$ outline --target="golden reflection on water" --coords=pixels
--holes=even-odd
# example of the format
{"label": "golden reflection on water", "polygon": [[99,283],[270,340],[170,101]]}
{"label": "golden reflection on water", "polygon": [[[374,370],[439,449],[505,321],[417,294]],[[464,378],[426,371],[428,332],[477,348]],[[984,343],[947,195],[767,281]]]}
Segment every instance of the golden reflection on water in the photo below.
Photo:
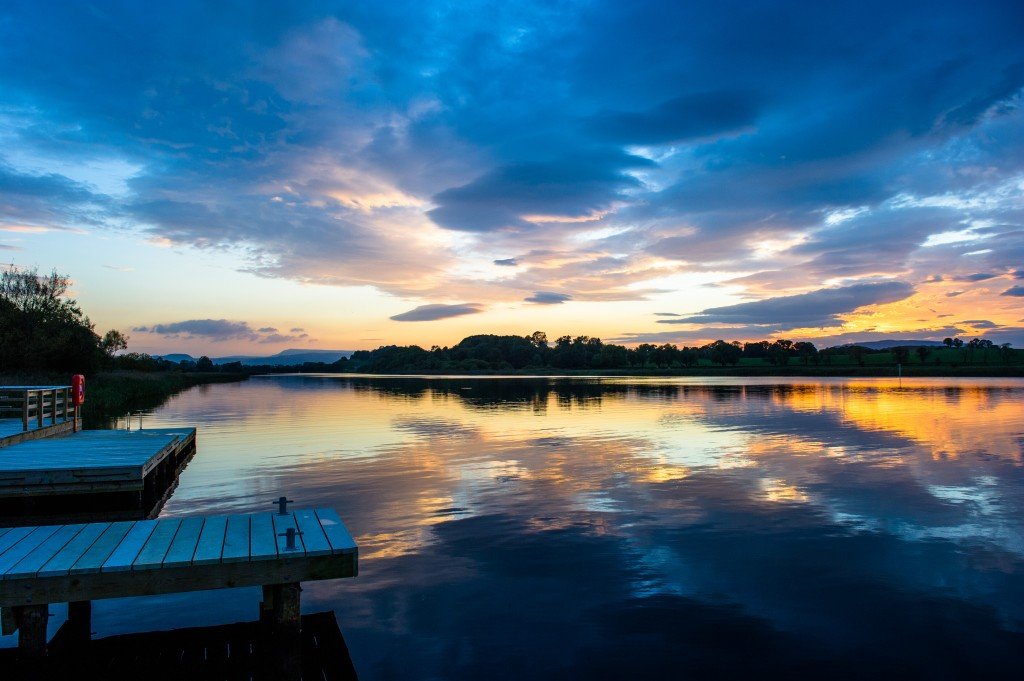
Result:
{"label": "golden reflection on water", "polygon": [[[350,490],[359,494],[358,508],[345,509],[368,561],[417,553],[432,541],[431,528],[454,519],[528,505],[552,527],[584,513],[596,532],[597,516],[631,509],[646,487],[701,485],[717,472],[754,502],[815,505],[839,518],[851,517],[833,489],[839,465],[862,465],[865,471],[897,469],[937,495],[950,486],[972,490],[996,459],[1020,464],[1024,383],[973,381],[929,382],[875,380],[770,382],[610,381],[588,383],[451,381],[287,377],[254,379],[246,384],[217,386],[177,397],[147,421],[154,426],[201,420],[199,452],[164,513],[182,513],[198,505],[210,511],[249,509],[255,499],[271,500],[287,488],[289,496],[331,499]],[[943,469],[964,456],[970,465]]]}

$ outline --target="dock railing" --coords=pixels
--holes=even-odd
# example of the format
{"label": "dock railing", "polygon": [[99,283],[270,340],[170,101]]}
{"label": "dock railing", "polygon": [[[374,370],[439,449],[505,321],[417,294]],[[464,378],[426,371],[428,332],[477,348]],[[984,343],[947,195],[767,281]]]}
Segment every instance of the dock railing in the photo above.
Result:
{"label": "dock railing", "polygon": [[70,419],[74,414],[74,407],[72,403],[72,386],[0,386],[0,418],[21,418],[23,431],[28,431],[34,427],[41,428],[48,423],[53,424]]}

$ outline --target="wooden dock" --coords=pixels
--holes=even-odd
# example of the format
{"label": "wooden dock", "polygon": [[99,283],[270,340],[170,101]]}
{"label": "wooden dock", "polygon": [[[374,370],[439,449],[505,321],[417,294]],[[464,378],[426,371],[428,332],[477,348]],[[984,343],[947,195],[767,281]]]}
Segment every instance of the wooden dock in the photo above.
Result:
{"label": "wooden dock", "polygon": [[[0,617],[5,635],[19,629],[19,649],[24,660],[45,656],[48,603],[68,602],[70,627],[88,638],[91,600],[260,585],[264,594],[260,615],[277,642],[294,651],[300,637],[299,598],[301,581],[354,577],[358,571],[358,548],[334,509],[322,508],[286,512],[33,527],[0,528]],[[301,655],[284,656],[282,677],[297,678]]]}
{"label": "wooden dock", "polygon": [[[58,630],[50,644],[50,655],[45,665],[46,678],[63,679],[95,678],[107,681],[134,681],[143,677],[149,681],[175,681],[199,679],[253,681],[274,679],[275,657],[280,652],[259,622],[244,622],[217,626],[196,627],[167,631],[123,634],[82,642],[66,624]],[[325,681],[357,681],[357,674],[334,612],[320,612],[301,616],[301,678]],[[16,649],[0,650],[0,669],[14,674],[13,678],[39,679],[38,665],[20,670]]]}
{"label": "wooden dock", "polygon": [[82,431],[64,436],[39,439],[4,448],[0,452],[0,500],[14,498],[41,498],[56,495],[135,493],[140,496],[149,488],[157,489],[162,478],[173,476],[183,460],[195,450],[196,432],[194,428],[165,428],[133,431],[105,430]]}

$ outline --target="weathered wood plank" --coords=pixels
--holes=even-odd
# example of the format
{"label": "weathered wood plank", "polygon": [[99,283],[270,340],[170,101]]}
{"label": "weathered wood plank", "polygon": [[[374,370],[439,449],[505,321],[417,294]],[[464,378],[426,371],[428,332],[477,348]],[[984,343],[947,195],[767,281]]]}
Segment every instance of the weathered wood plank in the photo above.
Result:
{"label": "weathered wood plank", "polygon": [[35,528],[29,527],[19,527],[17,528],[11,528],[11,531],[0,537],[0,555],[1,555],[31,532]]}
{"label": "weathered wood plank", "polygon": [[332,552],[330,544],[314,511],[310,509],[300,509],[293,513],[298,527],[302,533],[302,539],[307,555],[311,556],[322,555],[328,555]]}
{"label": "weathered wood plank", "polygon": [[334,553],[356,552],[356,543],[338,515],[332,508],[317,508],[315,512]]}
{"label": "weathered wood plank", "polygon": [[43,526],[35,528],[19,542],[0,555],[0,575],[4,574],[61,528],[58,526]]}
{"label": "weathered wood plank", "polygon": [[0,537],[1,537],[8,532],[11,528],[5,528],[7,527],[3,528],[0,528]]}
{"label": "weathered wood plank", "polygon": [[205,521],[204,517],[189,517],[183,519],[163,561],[163,567],[179,567],[191,565]]}
{"label": "weathered wood plank", "polygon": [[152,569],[161,567],[168,550],[181,523],[181,519],[175,518],[160,520],[134,562],[131,570],[139,570]]}
{"label": "weathered wood plank", "polygon": [[103,565],[121,542],[134,524],[134,521],[119,521],[111,524],[97,539],[93,544],[75,563],[70,569],[69,574],[86,574],[100,571]]}
{"label": "weathered wood plank", "polygon": [[129,571],[141,550],[150,537],[158,522],[157,520],[144,520],[135,522],[122,541],[103,564],[101,568],[102,572],[114,572]]}
{"label": "weathered wood plank", "polygon": [[213,516],[206,519],[201,532],[192,561],[193,565],[201,565],[215,563],[219,563],[224,549],[226,528],[228,519],[226,516]]}
{"label": "weathered wood plank", "polygon": [[250,518],[251,531],[250,538],[250,561],[264,559],[278,555],[273,523],[270,513],[253,514]]}
{"label": "weathered wood plank", "polygon": [[[278,555],[283,555],[286,551],[290,554],[305,555],[305,548],[293,513],[289,513],[285,515],[274,513],[272,519],[274,527],[277,551]],[[290,551],[287,549],[286,534],[288,528],[294,529],[295,533],[294,548]]]}
{"label": "weathered wood plank", "polygon": [[3,579],[13,579],[34,576],[45,563],[49,560],[84,528],[85,524],[63,525],[59,530],[38,546],[3,575]]}
{"label": "weathered wood plank", "polygon": [[66,575],[75,563],[92,545],[101,534],[109,527],[110,523],[95,523],[89,524],[61,549],[48,561],[42,567],[36,575],[39,577]]}
{"label": "weathered wood plank", "polygon": [[249,561],[250,551],[250,515],[233,515],[228,518],[224,539],[224,543],[221,558],[222,563],[241,562]]}

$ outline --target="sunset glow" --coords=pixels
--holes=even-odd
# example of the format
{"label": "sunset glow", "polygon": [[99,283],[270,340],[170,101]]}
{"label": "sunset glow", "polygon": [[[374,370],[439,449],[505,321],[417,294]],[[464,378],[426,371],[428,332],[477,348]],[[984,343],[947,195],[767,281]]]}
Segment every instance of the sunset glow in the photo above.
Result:
{"label": "sunset glow", "polygon": [[934,8],[743,4],[730,10],[702,3],[424,3],[392,8],[386,3],[298,3],[272,13],[247,4],[224,12],[200,3],[177,3],[158,12],[136,5],[13,3],[0,20],[0,256],[4,264],[69,273],[78,299],[98,327],[125,330],[135,352],[270,353],[287,348],[365,349],[384,344],[450,345],[473,333],[589,335],[624,344],[794,338],[826,345],[893,338],[936,340],[956,335],[1024,346],[1024,141],[1022,17],[1017,3]]}

